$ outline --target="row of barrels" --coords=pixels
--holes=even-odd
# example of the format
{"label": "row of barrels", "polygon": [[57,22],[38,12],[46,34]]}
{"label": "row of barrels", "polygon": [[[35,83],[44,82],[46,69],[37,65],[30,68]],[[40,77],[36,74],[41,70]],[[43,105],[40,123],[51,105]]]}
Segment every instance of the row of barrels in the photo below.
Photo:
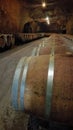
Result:
{"label": "row of barrels", "polygon": [[0,34],[0,51],[3,51],[11,48],[12,46],[22,44],[36,39],[44,37],[44,34],[43,33],[39,33],[35,34],[36,33],[30,33],[32,34],[28,33],[27,34],[25,33],[18,33],[16,34]]}
{"label": "row of barrels", "polygon": [[13,77],[12,90],[11,99],[12,97],[12,104],[15,109],[18,110],[24,111],[28,113],[36,116],[39,118],[44,119],[48,121],[53,121],[58,122],[64,124],[73,126],[73,55],[71,54],[69,55],[70,50],[66,47],[66,43],[64,43],[59,35],[51,35],[45,43],[41,43],[41,45],[37,48],[39,49],[35,48],[34,49],[32,53],[32,56],[28,57],[24,57],[20,59],[19,63],[18,63]]}
{"label": "row of barrels", "polygon": [[33,40],[44,37],[44,33],[18,33],[14,35],[16,36],[15,37],[16,43],[17,45],[22,43],[26,43]]}

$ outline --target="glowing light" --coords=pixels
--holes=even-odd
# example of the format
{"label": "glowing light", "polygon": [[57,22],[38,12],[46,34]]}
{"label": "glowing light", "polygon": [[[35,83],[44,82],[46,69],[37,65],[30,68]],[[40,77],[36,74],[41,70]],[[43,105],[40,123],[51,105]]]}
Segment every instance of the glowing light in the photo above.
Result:
{"label": "glowing light", "polygon": [[50,20],[49,19],[48,15],[46,18],[46,21]]}
{"label": "glowing light", "polygon": [[46,19],[47,24],[50,24],[50,21],[48,16],[44,19]]}
{"label": "glowing light", "polygon": [[50,24],[50,21],[48,19],[47,24]]}
{"label": "glowing light", "polygon": [[46,8],[44,7],[46,7],[46,3],[44,2],[42,2],[42,7]]}

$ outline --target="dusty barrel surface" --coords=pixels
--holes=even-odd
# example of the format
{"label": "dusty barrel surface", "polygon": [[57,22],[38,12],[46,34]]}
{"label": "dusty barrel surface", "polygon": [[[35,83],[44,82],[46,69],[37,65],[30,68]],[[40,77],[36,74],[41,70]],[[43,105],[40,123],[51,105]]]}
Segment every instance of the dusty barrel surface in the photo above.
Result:
{"label": "dusty barrel surface", "polygon": [[63,123],[72,124],[73,124],[73,66],[73,57],[63,57],[59,55],[55,55],[55,57],[46,55],[45,56],[41,56],[37,57],[38,56],[33,57],[25,58],[24,59],[23,67],[19,66],[19,69],[21,69],[21,71],[19,74],[17,73],[19,75],[17,79],[14,78],[14,82],[17,82],[17,84],[13,82],[12,98],[13,105],[16,109],[23,110],[29,113],[31,113],[39,117],[45,118],[46,119]]}

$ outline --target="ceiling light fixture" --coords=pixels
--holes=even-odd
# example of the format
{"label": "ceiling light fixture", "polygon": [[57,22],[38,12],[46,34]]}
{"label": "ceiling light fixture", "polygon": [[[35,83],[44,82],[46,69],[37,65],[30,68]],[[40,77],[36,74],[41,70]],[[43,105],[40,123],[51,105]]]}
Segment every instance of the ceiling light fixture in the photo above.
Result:
{"label": "ceiling light fixture", "polygon": [[45,19],[48,25],[49,23],[50,25],[50,21],[48,15]]}
{"label": "ceiling light fixture", "polygon": [[42,7],[45,8],[46,6],[46,4],[44,0],[42,3]]}

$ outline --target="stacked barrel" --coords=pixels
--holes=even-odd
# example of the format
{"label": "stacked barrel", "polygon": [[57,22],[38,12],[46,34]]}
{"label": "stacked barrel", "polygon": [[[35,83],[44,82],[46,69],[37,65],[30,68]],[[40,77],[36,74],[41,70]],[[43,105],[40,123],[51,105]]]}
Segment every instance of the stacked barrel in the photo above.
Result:
{"label": "stacked barrel", "polygon": [[0,34],[0,52],[3,51],[7,50],[8,49],[9,49],[15,45],[20,45],[31,41],[34,40],[44,37],[46,35],[43,33],[18,33],[14,34]]}
{"label": "stacked barrel", "polygon": [[3,50],[10,49],[15,43],[15,39],[13,34],[0,34],[0,51],[5,51]]}
{"label": "stacked barrel", "polygon": [[16,69],[13,80],[12,89],[12,104],[16,109],[17,110],[21,110],[31,114],[31,113],[39,118],[42,118],[48,121],[53,121],[63,123],[70,125],[73,125],[73,58],[72,51],[70,54],[70,50],[64,41],[63,42],[62,36],[60,36],[56,34],[52,35],[46,40],[42,42],[38,48],[34,48],[33,55],[29,57],[23,57],[19,62]]}

